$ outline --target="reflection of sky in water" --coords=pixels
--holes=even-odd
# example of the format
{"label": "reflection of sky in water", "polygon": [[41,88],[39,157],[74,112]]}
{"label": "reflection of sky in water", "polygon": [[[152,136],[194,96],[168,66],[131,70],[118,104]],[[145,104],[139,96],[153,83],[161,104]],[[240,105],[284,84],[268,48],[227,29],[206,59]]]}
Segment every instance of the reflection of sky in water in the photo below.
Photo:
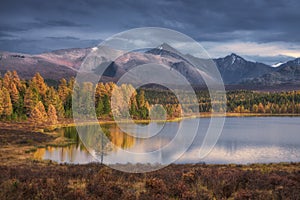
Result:
{"label": "reflection of sky in water", "polygon": [[[200,118],[200,127],[197,136],[189,150],[176,163],[195,163],[199,162],[214,163],[240,163],[244,164],[249,163],[281,162],[300,161],[300,118],[294,117],[242,117],[240,118],[226,118],[224,129],[215,147],[208,156],[201,160],[199,158],[199,150],[209,122],[209,118]],[[132,156],[130,157],[122,155],[118,148],[122,148],[128,151],[141,153],[153,151],[168,144],[173,138],[179,126],[178,122],[165,123],[165,125],[160,133],[148,139],[138,139],[126,137],[114,126],[110,126],[110,131],[116,137],[112,137],[113,143],[119,147],[107,152],[103,155],[104,163],[134,163],[138,162],[143,163],[151,163],[158,158],[162,163],[166,160],[180,152],[180,145],[178,148],[174,147],[172,152],[166,152],[163,154],[156,154],[142,158]],[[69,147],[63,147],[48,149],[40,149],[37,157],[54,160],[60,162],[85,163],[93,161],[93,157],[79,146],[74,145]],[[184,123],[194,123],[193,119],[188,119]],[[158,128],[164,124],[158,124],[152,127]],[[180,138],[180,142],[184,143],[184,138]],[[192,134],[187,130],[185,134]]]}

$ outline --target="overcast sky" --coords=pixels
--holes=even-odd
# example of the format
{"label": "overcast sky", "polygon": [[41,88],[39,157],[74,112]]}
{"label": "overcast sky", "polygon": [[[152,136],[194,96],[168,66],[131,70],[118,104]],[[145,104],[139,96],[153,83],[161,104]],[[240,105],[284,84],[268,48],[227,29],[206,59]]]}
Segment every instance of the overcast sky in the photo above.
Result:
{"label": "overcast sky", "polygon": [[226,1],[198,0],[190,1],[186,0],[178,1],[161,0],[153,1],[144,1],[124,0],[120,1],[102,0],[77,0],[73,1],[53,0],[49,1],[33,0],[1,0],[0,13],[0,50],[30,53],[38,53],[63,48],[95,46],[101,41],[114,34],[133,28],[149,26],[170,28],[181,32],[193,38],[202,44],[212,57],[222,57],[233,52],[249,59],[271,63],[288,60],[292,57],[300,57],[300,0],[240,0]]}

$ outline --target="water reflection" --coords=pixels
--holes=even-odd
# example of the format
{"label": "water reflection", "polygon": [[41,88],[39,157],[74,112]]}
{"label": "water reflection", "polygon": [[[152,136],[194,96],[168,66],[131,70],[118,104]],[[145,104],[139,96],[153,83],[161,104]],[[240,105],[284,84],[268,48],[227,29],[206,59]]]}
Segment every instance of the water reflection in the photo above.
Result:
{"label": "water reflection", "polygon": [[34,158],[36,159],[40,159],[53,160],[60,163],[65,163],[63,162],[70,163],[79,163],[83,164],[88,163],[95,161],[95,160],[85,148],[82,148],[82,145],[73,144],[66,147],[56,147],[48,146],[45,148],[38,148],[36,152],[34,154]]}
{"label": "water reflection", "polygon": [[[240,163],[244,164],[249,163],[290,162],[300,162],[300,118],[294,117],[242,117],[240,118],[227,118],[225,124],[222,134],[215,147],[208,156],[201,160],[199,158],[199,151],[209,123],[209,119],[201,119],[198,133],[191,147],[176,163],[195,163],[199,162],[214,163]],[[126,163],[128,162],[135,163],[134,158],[122,157],[119,148],[134,152],[151,152],[168,144],[172,139],[178,128],[181,123],[175,122],[167,122],[158,135],[145,139],[138,139],[122,132],[115,124],[103,125],[102,128],[105,134],[105,139],[98,134],[93,135],[89,134],[85,138],[89,145],[94,145],[96,150],[95,155],[102,159],[105,159],[106,163]],[[34,155],[36,159],[50,159],[58,162],[77,163],[86,163],[96,161],[88,152],[80,141],[75,128],[71,127],[58,130],[66,137],[71,138],[78,143],[65,147],[53,147],[41,148],[36,151]],[[87,130],[96,129],[95,126],[87,126],[82,128]],[[159,155],[162,161],[170,155]],[[149,163],[153,161],[148,158],[141,162]],[[193,123],[193,119],[189,119],[184,123]],[[163,124],[155,124],[155,126],[163,126]],[[115,160],[116,154],[120,159]],[[128,130],[130,130],[130,124],[128,124]],[[190,134],[188,130],[185,134]]]}

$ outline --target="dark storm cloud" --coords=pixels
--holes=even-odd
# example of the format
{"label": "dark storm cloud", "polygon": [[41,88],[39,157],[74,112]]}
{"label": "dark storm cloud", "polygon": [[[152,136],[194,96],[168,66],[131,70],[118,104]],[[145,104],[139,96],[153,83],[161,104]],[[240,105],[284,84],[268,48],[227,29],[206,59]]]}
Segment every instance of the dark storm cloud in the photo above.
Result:
{"label": "dark storm cloud", "polygon": [[71,21],[65,20],[44,20],[38,19],[39,23],[37,24],[40,25],[42,27],[52,26],[55,27],[55,26],[62,27],[80,27],[87,26],[83,24],[79,24]]}
{"label": "dark storm cloud", "polygon": [[[222,42],[237,41],[262,43],[275,42],[287,42],[300,43],[300,30],[299,26],[300,14],[299,10],[300,6],[300,1],[296,0],[275,0],[271,1],[263,0],[233,0],[229,1],[193,0],[178,0],[143,1],[125,0],[121,1],[97,0],[82,0],[68,1],[54,0],[50,1],[28,0],[19,1],[13,0],[1,2],[0,13],[0,31],[5,34],[18,36],[21,41],[25,36],[29,42],[33,39],[40,40],[46,38],[51,41],[51,37],[62,38],[58,40],[62,49],[64,44],[63,39],[69,46],[71,37],[74,37],[74,45],[84,44],[88,45],[83,41],[92,41],[104,39],[112,34],[132,28],[147,26],[154,26],[170,28],[180,31],[200,41]],[[6,48],[10,51],[11,40],[2,40],[1,45],[1,49]],[[1,39],[6,35],[0,35]],[[51,46],[59,47],[59,44]],[[23,51],[27,51],[24,47]]]}
{"label": "dark storm cloud", "polygon": [[78,38],[69,36],[59,37],[54,37],[48,36],[50,37],[46,37],[46,39],[61,40],[81,40]]}
{"label": "dark storm cloud", "polygon": [[12,36],[14,35],[8,34],[5,32],[0,31],[0,38],[7,37],[14,37]]}

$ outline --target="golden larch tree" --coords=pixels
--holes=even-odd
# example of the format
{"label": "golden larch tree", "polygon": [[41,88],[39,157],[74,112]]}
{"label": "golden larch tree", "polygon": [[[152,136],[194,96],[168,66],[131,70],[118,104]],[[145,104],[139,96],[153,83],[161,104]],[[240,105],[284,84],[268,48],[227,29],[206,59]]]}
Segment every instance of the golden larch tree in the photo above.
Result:
{"label": "golden larch tree", "polygon": [[10,116],[12,114],[13,110],[12,104],[9,92],[5,87],[2,89],[3,95],[3,110],[2,114],[5,116]]}
{"label": "golden larch tree", "polygon": [[48,117],[48,122],[51,124],[56,124],[58,122],[57,117],[56,109],[51,103],[48,107],[48,113],[47,111]]}
{"label": "golden larch tree", "polygon": [[45,108],[42,102],[40,100],[31,112],[30,115],[31,120],[36,123],[42,123],[47,122],[48,118],[47,114],[45,110]]}
{"label": "golden larch tree", "polygon": [[43,77],[38,73],[36,73],[34,77],[32,79],[31,84],[34,84],[38,91],[38,92],[41,96],[42,97],[44,98],[47,90],[48,88],[45,82],[44,81]]}

